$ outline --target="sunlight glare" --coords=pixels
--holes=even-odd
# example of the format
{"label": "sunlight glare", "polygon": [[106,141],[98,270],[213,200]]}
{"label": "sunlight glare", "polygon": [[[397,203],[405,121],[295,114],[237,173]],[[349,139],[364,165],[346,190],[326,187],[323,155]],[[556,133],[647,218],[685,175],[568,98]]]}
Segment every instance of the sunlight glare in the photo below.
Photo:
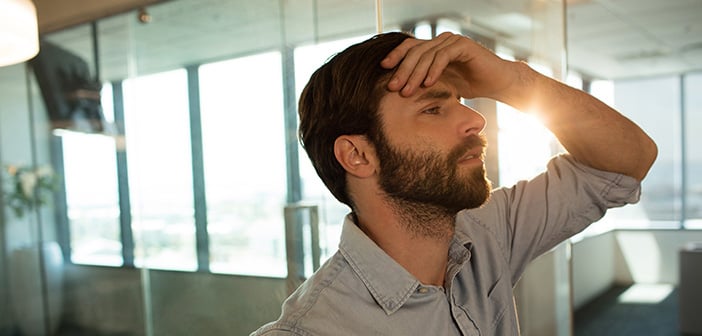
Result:
{"label": "sunlight glare", "polygon": [[616,232],[616,238],[626,265],[633,281],[637,283],[655,283],[660,281],[661,257],[661,252],[657,241],[653,234],[649,232]]}
{"label": "sunlight glare", "polygon": [[618,297],[617,301],[620,303],[643,304],[656,304],[661,302],[669,296],[673,289],[673,286],[669,284],[634,284]]}
{"label": "sunlight glare", "polygon": [[520,180],[531,178],[545,169],[545,165],[551,157],[559,151],[555,138],[534,115],[521,112],[507,105],[498,103],[499,147],[500,185],[511,185]]}

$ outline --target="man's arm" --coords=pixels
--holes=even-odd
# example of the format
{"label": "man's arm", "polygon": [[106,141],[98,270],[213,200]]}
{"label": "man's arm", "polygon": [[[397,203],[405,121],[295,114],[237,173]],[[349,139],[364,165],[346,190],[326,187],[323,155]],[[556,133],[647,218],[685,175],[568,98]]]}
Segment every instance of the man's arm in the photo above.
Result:
{"label": "man's arm", "polygon": [[510,105],[519,110],[537,115],[554,134],[569,153],[580,162],[597,169],[624,174],[642,180],[647,174],[657,155],[657,148],[652,139],[630,120],[600,101],[586,93],[539,74],[524,63],[504,60],[467,37],[445,33],[431,40],[407,39],[389,54],[380,64],[387,68],[398,67],[388,85],[388,89],[399,92],[404,96],[411,96],[419,86],[432,86],[444,72],[451,72],[461,80],[454,83],[463,98],[485,97],[494,99]]}

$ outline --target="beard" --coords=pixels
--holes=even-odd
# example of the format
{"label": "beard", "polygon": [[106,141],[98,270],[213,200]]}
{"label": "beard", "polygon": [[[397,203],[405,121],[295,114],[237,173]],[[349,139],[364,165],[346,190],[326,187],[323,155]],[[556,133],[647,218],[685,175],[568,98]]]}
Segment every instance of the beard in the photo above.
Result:
{"label": "beard", "polygon": [[[487,146],[484,136],[475,135],[469,137],[446,154],[434,150],[414,151],[407,149],[403,150],[394,148],[389,144],[383,132],[379,132],[379,138],[375,144],[380,163],[379,183],[387,198],[410,231],[422,236],[445,236],[446,230],[453,232],[455,214],[464,209],[477,208],[486,202],[490,195],[491,183],[486,177],[484,166],[477,167],[466,172],[459,170],[459,161],[471,148]],[[451,227],[436,227],[431,224],[437,220]]]}

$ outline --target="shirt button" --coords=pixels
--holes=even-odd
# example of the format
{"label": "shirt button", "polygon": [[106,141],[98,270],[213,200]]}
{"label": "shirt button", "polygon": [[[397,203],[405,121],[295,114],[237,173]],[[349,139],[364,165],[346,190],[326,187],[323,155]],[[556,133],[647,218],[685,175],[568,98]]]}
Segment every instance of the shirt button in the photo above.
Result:
{"label": "shirt button", "polygon": [[429,292],[429,289],[425,287],[422,287],[418,289],[418,292],[422,294],[425,294]]}

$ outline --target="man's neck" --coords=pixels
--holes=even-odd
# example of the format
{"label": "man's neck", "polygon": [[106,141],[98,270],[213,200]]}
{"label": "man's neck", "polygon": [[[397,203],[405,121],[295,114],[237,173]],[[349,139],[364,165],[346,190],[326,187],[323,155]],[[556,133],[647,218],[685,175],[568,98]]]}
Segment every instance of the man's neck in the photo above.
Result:
{"label": "man's neck", "polygon": [[[381,207],[374,207],[371,212],[361,211],[356,214],[359,227],[382,249],[391,257],[424,284],[429,285],[443,286],[448,260],[448,250],[454,234],[455,216],[439,209],[423,204],[410,204],[406,202],[393,202],[389,201]],[[392,204],[388,208],[388,202]]]}

